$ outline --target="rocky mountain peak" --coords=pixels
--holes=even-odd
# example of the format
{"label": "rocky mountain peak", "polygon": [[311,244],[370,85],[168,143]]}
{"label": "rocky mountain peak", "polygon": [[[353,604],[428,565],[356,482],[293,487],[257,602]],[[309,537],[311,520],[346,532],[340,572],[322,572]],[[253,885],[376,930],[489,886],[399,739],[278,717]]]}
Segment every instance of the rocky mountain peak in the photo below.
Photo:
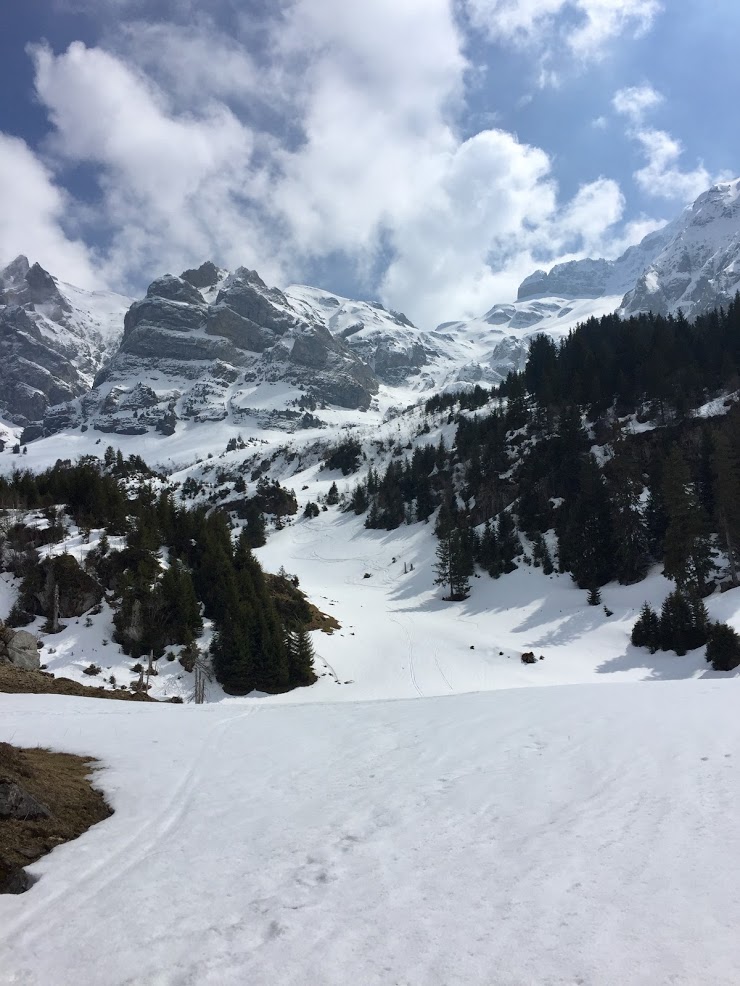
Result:
{"label": "rocky mountain peak", "polygon": [[16,288],[24,281],[30,267],[28,259],[25,255],[19,255],[0,272],[0,288]]}
{"label": "rocky mountain peak", "polygon": [[217,266],[210,261],[206,261],[201,266],[196,269],[188,269],[181,274],[181,278],[197,288],[202,289],[214,287],[225,272],[221,271]]}

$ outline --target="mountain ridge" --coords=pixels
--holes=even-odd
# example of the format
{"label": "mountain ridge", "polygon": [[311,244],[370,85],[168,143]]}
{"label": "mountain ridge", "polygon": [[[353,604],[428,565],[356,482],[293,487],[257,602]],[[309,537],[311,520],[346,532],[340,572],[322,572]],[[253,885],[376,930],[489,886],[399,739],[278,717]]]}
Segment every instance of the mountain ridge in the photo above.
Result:
{"label": "mountain ridge", "polygon": [[660,315],[682,311],[689,319],[714,305],[728,302],[740,285],[740,179],[713,185],[675,219],[613,260],[586,258],[535,271],[521,282],[516,302],[496,303],[478,318],[443,323],[429,330],[416,327],[407,317],[376,302],[355,300],[309,285],[292,285],[283,290],[267,286],[256,271],[240,268],[230,273],[208,260],[197,268],[154,278],[144,297],[134,301],[108,292],[88,292],[69,286],[20,255],[0,273],[0,349],[4,397],[0,411],[11,423],[26,427],[25,440],[79,427],[135,435],[151,430],[172,436],[178,421],[250,420],[291,430],[322,423],[314,412],[328,406],[363,412],[418,400],[419,395],[497,383],[524,364],[530,340],[542,331],[557,341],[580,322],[617,311],[626,316],[648,310]]}

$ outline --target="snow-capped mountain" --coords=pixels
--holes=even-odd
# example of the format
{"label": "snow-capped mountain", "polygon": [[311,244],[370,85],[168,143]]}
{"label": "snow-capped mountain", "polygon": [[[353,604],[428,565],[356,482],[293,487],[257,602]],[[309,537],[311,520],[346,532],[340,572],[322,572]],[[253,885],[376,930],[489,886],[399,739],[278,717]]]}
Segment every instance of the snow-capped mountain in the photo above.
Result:
{"label": "snow-capped mountain", "polygon": [[710,308],[729,301],[740,288],[740,178],[729,182],[719,183],[698,197],[694,203],[677,221],[665,228],[671,232],[663,248],[638,277],[634,287],[625,294],[621,307],[624,315],[649,310],[657,314],[675,313],[680,307],[689,319]]}
{"label": "snow-capped mountain", "polygon": [[407,317],[376,302],[354,300],[301,284],[282,291],[267,286],[256,272],[240,268],[230,273],[208,262],[177,277],[169,274],[155,278],[143,299],[133,302],[116,294],[84,292],[62,283],[21,256],[0,274],[0,319],[4,416],[26,426],[25,440],[80,427],[121,434],[174,433],[179,421],[250,421],[289,430],[323,425],[315,413],[328,406],[356,412],[406,405],[429,393],[500,381],[509,371],[523,367],[531,338],[542,331],[558,339],[584,320],[619,310],[626,315],[648,310],[664,314],[682,309],[689,318],[732,297],[740,284],[740,179],[715,185],[671,223],[650,234],[615,260],[585,259],[534,272],[522,282],[515,302],[495,304],[480,318],[443,323],[433,329],[416,328]]}
{"label": "snow-capped mountain", "polygon": [[30,265],[26,256],[19,256],[0,273],[0,357],[1,373],[0,410],[10,420],[21,425],[42,418],[48,407],[85,393],[91,387],[96,373],[116,349],[123,330],[123,316],[132,300],[107,291],[88,292],[57,280],[37,263]]}

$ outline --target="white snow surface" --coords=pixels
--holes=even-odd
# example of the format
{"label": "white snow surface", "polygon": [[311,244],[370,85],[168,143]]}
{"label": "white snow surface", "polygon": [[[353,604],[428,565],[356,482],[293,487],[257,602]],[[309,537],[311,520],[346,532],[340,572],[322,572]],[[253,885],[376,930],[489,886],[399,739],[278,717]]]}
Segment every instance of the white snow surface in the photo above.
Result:
{"label": "white snow surface", "polygon": [[404,984],[408,986],[528,985],[733,986],[738,982],[740,898],[735,870],[740,834],[732,822],[740,809],[740,686],[736,680],[641,685],[533,689],[412,701],[269,707],[255,701],[194,708],[33,696],[0,696],[0,739],[98,756],[103,764],[95,778],[116,811],[113,816],[29,868],[39,880],[26,895],[0,897],[0,983],[30,986],[154,984],[168,986]]}

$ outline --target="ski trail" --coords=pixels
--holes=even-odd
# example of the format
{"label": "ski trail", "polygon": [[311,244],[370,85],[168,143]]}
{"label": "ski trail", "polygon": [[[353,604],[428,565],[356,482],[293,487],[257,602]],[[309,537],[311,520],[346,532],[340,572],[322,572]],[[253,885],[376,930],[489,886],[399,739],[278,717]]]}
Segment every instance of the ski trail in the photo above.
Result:
{"label": "ski trail", "polygon": [[399,619],[389,615],[390,621],[399,626],[405,634],[408,648],[409,669],[411,682],[419,698],[425,696],[420,687],[416,676],[416,672],[414,664],[413,651],[414,651],[411,634],[406,625]]}
{"label": "ski trail", "polygon": [[[90,898],[100,895],[112,884],[140,865],[142,859],[151,855],[181,820],[186,811],[204,763],[213,747],[222,737],[222,731],[228,730],[233,724],[257,713],[260,708],[255,705],[243,713],[220,720],[210,727],[196,756],[182,775],[171,795],[156,816],[137,828],[136,832],[110,854],[102,856],[85,871],[80,873],[75,889]],[[40,935],[45,934],[53,923],[58,901],[68,893],[67,887],[45,897],[36,905],[29,908],[14,922],[5,928],[3,938],[7,943],[31,924],[36,926],[25,933],[28,941],[32,941]],[[101,774],[104,779],[104,765]]]}
{"label": "ski trail", "polygon": [[449,680],[443,670],[439,662],[438,655],[439,652],[437,648],[435,648],[434,655],[434,660],[438,670],[441,676],[445,682],[450,691],[452,692],[453,688]]}

